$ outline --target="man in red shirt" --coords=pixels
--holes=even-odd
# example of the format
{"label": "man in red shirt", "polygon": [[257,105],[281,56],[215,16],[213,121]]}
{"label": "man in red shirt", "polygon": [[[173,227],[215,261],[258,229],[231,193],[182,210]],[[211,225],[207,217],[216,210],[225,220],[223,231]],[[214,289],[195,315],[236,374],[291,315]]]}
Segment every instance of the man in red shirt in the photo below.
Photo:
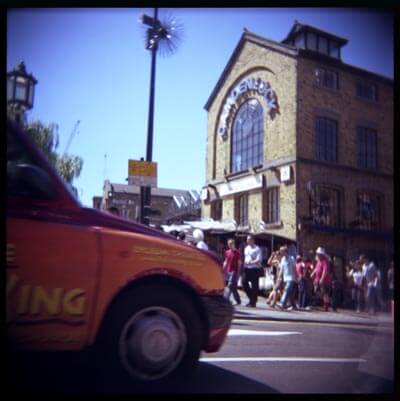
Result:
{"label": "man in red shirt", "polygon": [[225,293],[226,298],[229,300],[232,293],[237,305],[241,305],[241,301],[240,296],[237,289],[237,282],[240,274],[242,261],[241,260],[241,256],[239,250],[235,247],[235,243],[234,239],[228,239],[227,244],[228,248],[225,252],[225,259],[223,265],[224,271],[226,275],[227,279],[227,290]]}
{"label": "man in red shirt", "polygon": [[325,251],[323,247],[319,247],[316,251],[317,259],[317,263],[311,275],[314,280],[314,286],[320,288],[323,297],[324,309],[327,312],[331,302],[331,288],[332,276],[328,256]]}

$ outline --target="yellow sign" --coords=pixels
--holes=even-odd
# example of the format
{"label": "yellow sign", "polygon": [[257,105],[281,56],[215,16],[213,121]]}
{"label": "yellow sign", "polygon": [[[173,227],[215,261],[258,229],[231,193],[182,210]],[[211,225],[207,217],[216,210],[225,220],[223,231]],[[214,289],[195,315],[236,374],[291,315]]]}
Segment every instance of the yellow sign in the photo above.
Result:
{"label": "yellow sign", "polygon": [[134,160],[129,160],[128,171],[128,175],[131,176],[153,177],[157,177],[157,163],[153,162],[142,161]]}

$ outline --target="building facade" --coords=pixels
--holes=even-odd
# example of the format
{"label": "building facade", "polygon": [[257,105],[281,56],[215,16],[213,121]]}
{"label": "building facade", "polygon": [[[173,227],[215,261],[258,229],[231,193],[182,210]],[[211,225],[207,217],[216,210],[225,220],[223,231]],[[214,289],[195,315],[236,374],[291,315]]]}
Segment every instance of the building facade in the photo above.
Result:
{"label": "building facade", "polygon": [[[180,190],[156,187],[151,189],[151,208],[158,213],[150,215],[150,224],[158,227],[164,224],[181,223],[185,220],[197,220],[200,216],[200,194],[194,190]],[[112,183],[108,180],[105,180],[103,188],[103,196],[99,199],[93,200],[100,209],[106,210],[110,207],[116,207],[122,217],[138,222],[140,221],[140,186],[132,184],[122,184]]]}
{"label": "building facade", "polygon": [[237,233],[252,233],[270,249],[282,243],[295,243],[302,254],[323,245],[333,257],[339,274],[343,274],[345,263],[363,252],[368,254],[385,270],[393,251],[393,80],[344,63],[341,59],[341,50],[347,40],[296,21],[288,36],[281,42],[272,41],[245,30],[239,42],[205,106],[208,116],[206,185],[202,192],[202,217],[217,220],[233,220],[238,224]]}

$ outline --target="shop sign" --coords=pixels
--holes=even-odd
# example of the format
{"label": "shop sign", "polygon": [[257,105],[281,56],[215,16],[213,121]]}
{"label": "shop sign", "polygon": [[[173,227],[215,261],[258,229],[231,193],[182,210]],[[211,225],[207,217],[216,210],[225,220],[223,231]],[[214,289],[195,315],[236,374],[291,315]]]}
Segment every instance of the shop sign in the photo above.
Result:
{"label": "shop sign", "polygon": [[258,188],[262,188],[264,184],[262,174],[256,174],[258,175],[253,175],[233,180],[226,183],[222,183],[218,185],[218,191],[221,197],[241,192],[249,191]]}
{"label": "shop sign", "polygon": [[281,182],[291,181],[291,169],[289,165],[280,168],[280,178]]}
{"label": "shop sign", "polygon": [[276,112],[278,112],[279,108],[276,92],[272,88],[269,82],[265,81],[260,78],[255,78],[251,77],[249,78],[245,78],[236,85],[229,94],[223,107],[222,114],[220,118],[218,132],[223,139],[226,139],[227,135],[227,128],[235,112],[240,101],[246,94],[257,93],[263,97],[272,119]]}
{"label": "shop sign", "polygon": [[140,160],[129,160],[128,165],[128,184],[131,185],[148,186],[153,187],[157,187],[157,163]]}

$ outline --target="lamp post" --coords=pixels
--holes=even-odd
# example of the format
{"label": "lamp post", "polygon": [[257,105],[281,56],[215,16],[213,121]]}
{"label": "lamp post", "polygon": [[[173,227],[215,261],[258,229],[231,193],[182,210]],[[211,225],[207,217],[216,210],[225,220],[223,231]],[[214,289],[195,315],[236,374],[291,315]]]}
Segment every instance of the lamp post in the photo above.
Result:
{"label": "lamp post", "polygon": [[21,62],[15,69],[7,73],[7,105],[13,117],[20,124],[22,121],[22,114],[33,107],[34,93],[35,86],[38,81],[32,76],[34,75],[26,73],[26,68],[24,62]]}
{"label": "lamp post", "polygon": [[[150,86],[148,124],[146,154],[146,162],[152,162],[153,143],[154,109],[155,83],[156,67],[156,58],[160,43],[166,43],[167,53],[171,53],[177,48],[173,40],[179,40],[177,33],[177,26],[175,25],[175,21],[167,22],[162,24],[158,18],[158,8],[155,8],[153,17],[146,15],[142,15],[140,19],[142,23],[148,26],[146,33],[146,49],[151,51],[151,63]],[[150,209],[151,199],[151,186],[141,186],[140,191],[141,198],[140,213],[140,223],[150,224],[145,211]]]}

